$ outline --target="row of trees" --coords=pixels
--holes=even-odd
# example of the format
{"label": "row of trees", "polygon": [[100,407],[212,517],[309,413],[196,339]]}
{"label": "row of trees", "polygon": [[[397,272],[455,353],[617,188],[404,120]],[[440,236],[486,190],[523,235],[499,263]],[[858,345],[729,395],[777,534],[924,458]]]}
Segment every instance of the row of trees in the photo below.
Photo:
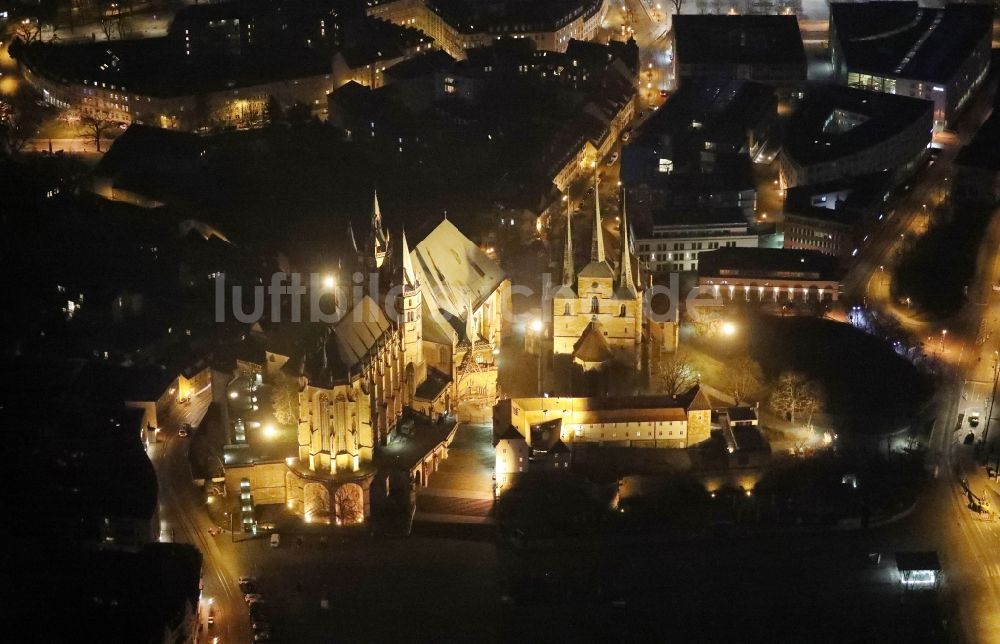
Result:
{"label": "row of trees", "polygon": [[[728,365],[720,387],[732,397],[736,405],[758,401],[769,390],[767,400],[771,409],[793,423],[805,416],[811,425],[812,416],[823,408],[824,394],[820,384],[797,372],[783,372],[769,388],[759,364],[747,355],[736,357]],[[680,350],[661,361],[658,370],[658,385],[662,393],[674,396],[684,393],[701,381],[689,356]]]}
{"label": "row of trees", "polygon": [[[14,36],[28,43],[41,39],[41,24],[51,24],[54,29],[67,29],[72,33],[80,25],[97,25],[107,40],[129,38],[132,34],[131,17],[135,14],[139,3],[135,0],[44,0],[35,11],[35,19],[28,22],[19,22],[14,29]],[[154,2],[145,6],[154,10],[165,3]]]}

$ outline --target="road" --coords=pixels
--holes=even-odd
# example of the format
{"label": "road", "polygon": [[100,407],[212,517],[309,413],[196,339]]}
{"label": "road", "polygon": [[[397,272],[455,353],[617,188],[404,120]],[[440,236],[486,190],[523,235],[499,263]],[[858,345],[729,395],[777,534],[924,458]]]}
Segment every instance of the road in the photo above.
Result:
{"label": "road", "polygon": [[156,470],[159,488],[161,531],[161,539],[194,544],[203,555],[203,616],[207,618],[208,610],[214,611],[215,625],[209,629],[203,620],[199,642],[211,642],[213,637],[218,637],[220,644],[228,642],[247,642],[251,639],[248,612],[237,584],[237,557],[239,544],[232,544],[229,535],[211,536],[208,532],[211,525],[204,507],[204,497],[193,483],[188,458],[188,439],[179,437],[177,433],[183,423],[198,424],[206,411],[210,396],[210,390],[192,398],[192,403],[174,406],[161,426],[160,441],[149,448],[149,454]]}
{"label": "road", "polygon": [[[924,341],[925,351],[940,358],[943,374],[936,396],[936,413],[929,438],[930,464],[937,478],[912,517],[889,531],[896,545],[939,551],[946,573],[946,591],[951,600],[957,628],[950,629],[952,641],[1000,642],[1000,553],[996,546],[1000,533],[1000,523],[987,520],[970,505],[970,493],[990,500],[995,511],[1000,503],[999,486],[988,479],[974,445],[966,445],[964,439],[972,431],[980,442],[990,421],[986,416],[992,399],[998,340],[993,337],[1000,314],[1000,299],[991,286],[1000,280],[1000,218],[994,217],[983,240],[974,281],[970,284],[968,302],[959,314],[948,320],[931,320],[912,311],[907,304],[893,301],[891,294],[892,274],[898,254],[906,238],[926,231],[929,213],[946,196],[948,185],[954,175],[953,159],[990,113],[997,79],[993,76],[961,119],[955,134],[936,137],[943,150],[935,163],[909,182],[912,189],[886,211],[892,214],[872,231],[844,282],[846,295],[865,307],[893,314],[907,330]],[[985,451],[996,450],[997,427],[992,427]],[[978,412],[983,420],[973,429],[966,420],[971,412]],[[960,413],[965,416],[961,428],[956,427]]]}

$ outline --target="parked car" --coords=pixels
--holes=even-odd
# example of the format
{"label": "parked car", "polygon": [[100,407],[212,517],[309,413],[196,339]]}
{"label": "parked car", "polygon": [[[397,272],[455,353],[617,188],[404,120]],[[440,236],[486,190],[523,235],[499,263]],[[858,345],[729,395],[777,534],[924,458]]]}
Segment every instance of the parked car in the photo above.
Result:
{"label": "parked car", "polygon": [[278,548],[280,545],[280,534],[275,533],[270,536],[270,548]]}
{"label": "parked car", "polygon": [[248,604],[252,604],[259,601],[263,599],[262,595],[259,593],[248,593],[244,595],[244,599]]}
{"label": "parked car", "polygon": [[241,577],[239,581],[239,585],[240,589],[244,594],[251,593],[256,593],[258,590],[257,586],[256,579],[249,577]]}

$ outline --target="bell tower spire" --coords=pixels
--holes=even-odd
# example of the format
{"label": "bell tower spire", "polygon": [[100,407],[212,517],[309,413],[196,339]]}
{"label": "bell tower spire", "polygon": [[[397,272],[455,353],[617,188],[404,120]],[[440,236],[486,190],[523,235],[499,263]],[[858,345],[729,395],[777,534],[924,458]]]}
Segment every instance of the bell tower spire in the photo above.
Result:
{"label": "bell tower spire", "polygon": [[567,197],[566,226],[566,241],[564,255],[562,282],[563,286],[573,286],[575,279],[575,275],[573,249],[571,229],[572,225],[572,208],[570,200]]}
{"label": "bell tower spire", "polygon": [[595,209],[595,215],[592,248],[592,253],[591,262],[601,263],[606,261],[600,206],[600,201],[598,181],[598,172],[595,166],[594,181]]}
{"label": "bell tower spire", "polygon": [[636,291],[635,284],[633,279],[630,248],[630,232],[628,227],[626,210],[624,199],[622,203],[620,238],[621,248],[620,263],[619,288],[634,292]]}

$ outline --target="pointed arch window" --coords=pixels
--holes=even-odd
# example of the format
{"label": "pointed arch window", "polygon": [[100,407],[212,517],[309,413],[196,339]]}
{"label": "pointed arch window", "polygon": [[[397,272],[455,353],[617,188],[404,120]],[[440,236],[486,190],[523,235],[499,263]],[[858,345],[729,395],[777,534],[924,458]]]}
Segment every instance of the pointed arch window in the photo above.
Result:
{"label": "pointed arch window", "polygon": [[591,300],[591,314],[599,314],[599,300],[595,295]]}

